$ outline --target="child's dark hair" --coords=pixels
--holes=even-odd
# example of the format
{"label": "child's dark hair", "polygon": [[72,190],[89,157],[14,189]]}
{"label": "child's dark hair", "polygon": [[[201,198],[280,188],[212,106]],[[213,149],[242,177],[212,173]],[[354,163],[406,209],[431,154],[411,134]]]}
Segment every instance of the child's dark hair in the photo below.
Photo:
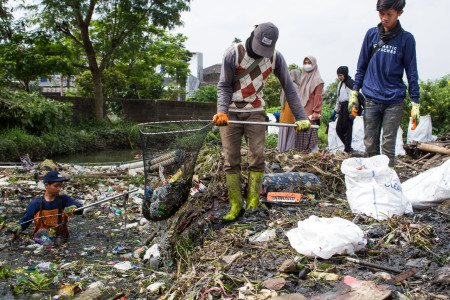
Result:
{"label": "child's dark hair", "polygon": [[379,11],[389,9],[394,9],[399,12],[403,10],[405,6],[405,0],[378,0],[377,3],[377,11]]}

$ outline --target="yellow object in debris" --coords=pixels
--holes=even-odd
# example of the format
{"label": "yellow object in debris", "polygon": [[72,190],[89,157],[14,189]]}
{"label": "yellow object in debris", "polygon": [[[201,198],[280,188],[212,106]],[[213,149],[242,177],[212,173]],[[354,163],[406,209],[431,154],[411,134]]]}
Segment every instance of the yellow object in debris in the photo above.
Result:
{"label": "yellow object in debris", "polygon": [[181,169],[178,169],[176,173],[170,178],[169,183],[172,183],[178,180],[179,176],[180,177],[182,173]]}
{"label": "yellow object in debris", "polygon": [[81,289],[79,286],[69,285],[67,286],[65,286],[59,290],[57,294],[61,296],[73,296],[81,291]]}
{"label": "yellow object in debris", "polygon": [[339,275],[331,273],[322,272],[312,271],[314,272],[310,272],[308,275],[309,278],[319,279],[323,279],[327,281],[336,281],[339,279]]}

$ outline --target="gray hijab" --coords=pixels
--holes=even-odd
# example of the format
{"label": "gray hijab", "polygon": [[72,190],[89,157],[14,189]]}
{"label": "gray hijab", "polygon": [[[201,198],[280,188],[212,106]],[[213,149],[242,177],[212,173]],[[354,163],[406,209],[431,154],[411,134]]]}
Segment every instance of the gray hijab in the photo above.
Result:
{"label": "gray hijab", "polygon": [[[301,71],[297,69],[292,69],[294,70],[290,70],[290,75],[292,79],[297,92],[298,94],[299,92],[299,88],[301,80]],[[284,109],[285,104],[286,102],[286,98],[284,90],[282,90],[280,101],[282,109]]]}

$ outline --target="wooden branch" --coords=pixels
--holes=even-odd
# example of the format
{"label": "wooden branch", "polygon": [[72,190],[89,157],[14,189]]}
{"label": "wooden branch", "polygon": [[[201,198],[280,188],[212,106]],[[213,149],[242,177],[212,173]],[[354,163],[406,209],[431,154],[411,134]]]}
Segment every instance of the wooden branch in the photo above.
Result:
{"label": "wooden branch", "polygon": [[396,162],[397,162],[414,170],[418,172],[422,172],[424,170],[421,170],[412,165],[400,160],[396,160]]}
{"label": "wooden branch", "polygon": [[411,163],[413,165],[426,158],[427,158],[433,154],[431,153],[427,153],[427,154],[423,156],[417,160]]}
{"label": "wooden branch", "polygon": [[418,145],[417,148],[424,151],[437,153],[444,154],[450,154],[450,149],[446,149],[446,148],[434,145],[422,143]]}

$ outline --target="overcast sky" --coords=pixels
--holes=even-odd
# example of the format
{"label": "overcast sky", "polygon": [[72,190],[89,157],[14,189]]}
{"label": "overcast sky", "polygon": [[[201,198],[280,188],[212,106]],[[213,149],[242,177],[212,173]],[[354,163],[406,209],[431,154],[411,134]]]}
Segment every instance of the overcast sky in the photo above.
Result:
{"label": "overcast sky", "polygon": [[[253,25],[269,21],[274,23],[279,29],[280,34],[276,47],[285,57],[288,64],[295,63],[301,66],[304,56],[311,55],[316,56],[321,74],[327,84],[335,80],[337,68],[341,65],[348,65],[350,74],[354,78],[358,58],[363,39],[367,30],[380,22],[376,8],[376,0],[230,0],[223,1],[211,0],[192,0],[190,11],[183,13],[182,18],[185,26],[175,29],[189,38],[186,43],[187,50],[203,53],[203,66],[207,67],[221,62],[224,51],[233,41],[235,37],[245,41],[253,29]],[[406,6],[400,20],[404,29],[412,33],[416,40],[419,78],[425,81],[439,78],[450,73],[450,0],[406,0]]]}

